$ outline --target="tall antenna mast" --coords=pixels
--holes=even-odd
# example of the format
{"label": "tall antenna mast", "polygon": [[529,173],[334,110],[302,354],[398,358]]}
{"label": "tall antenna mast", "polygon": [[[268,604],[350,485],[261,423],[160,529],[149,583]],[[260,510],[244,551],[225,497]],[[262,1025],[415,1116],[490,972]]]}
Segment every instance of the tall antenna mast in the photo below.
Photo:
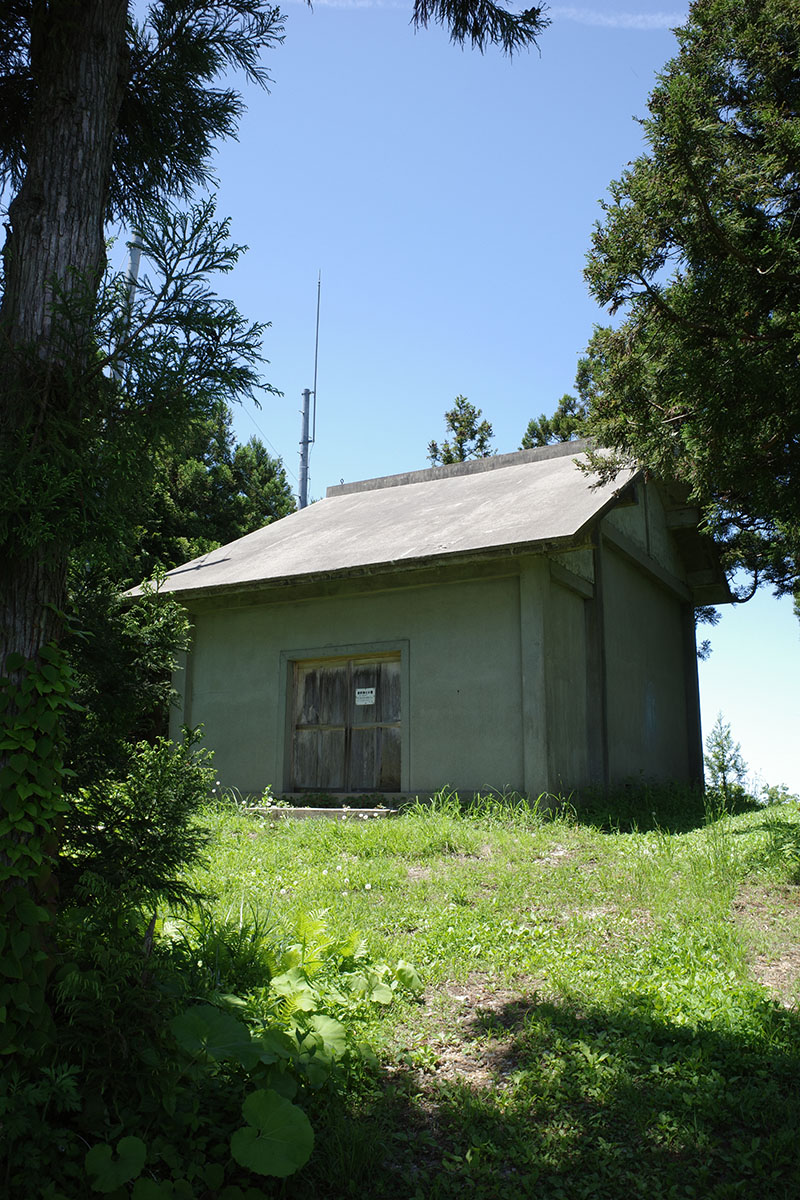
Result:
{"label": "tall antenna mast", "polygon": [[[315,442],[318,359],[321,288],[321,270],[318,275],[315,340],[314,373],[314,384],[313,391],[305,388],[302,393],[303,400],[300,448],[300,461],[298,507],[303,510],[308,504],[309,447]],[[310,397],[313,393],[314,398],[313,407],[313,415],[311,419],[311,432],[309,436],[309,423]]]}
{"label": "tall antenna mast", "polygon": [[[129,252],[128,263],[126,275],[126,309],[124,327],[126,334],[128,325],[138,283],[142,245],[139,233],[134,229],[131,240],[128,244]],[[122,365],[118,360],[110,369],[111,376],[119,383],[122,379]]]}

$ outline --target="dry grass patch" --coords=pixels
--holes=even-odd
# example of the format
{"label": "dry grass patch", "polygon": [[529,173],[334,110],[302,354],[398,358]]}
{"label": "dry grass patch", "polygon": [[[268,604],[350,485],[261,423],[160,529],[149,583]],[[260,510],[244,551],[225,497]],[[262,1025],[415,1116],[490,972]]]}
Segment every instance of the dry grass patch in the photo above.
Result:
{"label": "dry grass patch", "polygon": [[797,1008],[800,1003],[800,888],[796,885],[771,886],[751,884],[741,887],[733,904],[734,918],[746,942],[748,963],[755,979],[763,986],[786,1008]]}

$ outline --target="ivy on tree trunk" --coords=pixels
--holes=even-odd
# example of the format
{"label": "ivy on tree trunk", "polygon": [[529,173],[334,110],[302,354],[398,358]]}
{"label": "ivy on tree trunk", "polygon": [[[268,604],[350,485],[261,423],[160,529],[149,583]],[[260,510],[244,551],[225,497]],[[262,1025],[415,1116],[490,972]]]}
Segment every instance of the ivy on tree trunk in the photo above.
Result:
{"label": "ivy on tree trunk", "polygon": [[[125,85],[127,0],[60,0],[33,6],[30,53],[34,90],[26,138],[27,158],[25,177],[9,209],[7,238],[4,248],[5,283],[0,313],[0,425],[5,451],[15,470],[16,511],[6,511],[2,532],[4,579],[0,617],[0,676],[8,654],[17,653],[29,660],[58,633],[65,598],[67,543],[59,528],[69,506],[80,503],[80,496],[65,496],[54,510],[42,513],[35,504],[41,471],[69,473],[71,457],[80,451],[82,407],[90,401],[79,382],[91,347],[91,298],[105,266],[104,222],[117,117]],[[40,451],[46,445],[47,461]]]}
{"label": "ivy on tree trunk", "polygon": [[60,504],[42,509],[36,502],[41,490],[48,493],[41,472],[69,477],[72,456],[79,453],[85,389],[78,384],[91,350],[91,305],[82,301],[95,291],[105,264],[104,221],[117,116],[124,87],[126,0],[57,0],[32,5],[31,66],[35,89],[26,138],[27,158],[25,178],[9,209],[4,256],[5,281],[0,316],[0,430],[5,464],[13,475],[0,528],[3,580],[0,590],[0,669],[2,726],[0,730],[0,905],[5,943],[0,954],[0,1006],[5,1014],[0,1052],[35,1049],[45,1026],[44,987],[49,961],[46,947],[47,889],[56,848],[54,834],[61,792],[61,756],[57,731],[62,703],[69,700],[63,664],[46,647],[59,636],[65,597],[68,544],[62,524],[81,497],[64,495]]}

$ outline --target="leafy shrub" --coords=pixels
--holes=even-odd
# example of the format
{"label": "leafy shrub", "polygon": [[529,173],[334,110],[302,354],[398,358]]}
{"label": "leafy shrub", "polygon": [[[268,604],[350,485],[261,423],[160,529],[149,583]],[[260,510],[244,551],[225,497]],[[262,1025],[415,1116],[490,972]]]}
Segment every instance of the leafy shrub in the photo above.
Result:
{"label": "leafy shrub", "polygon": [[358,933],[335,939],[321,915],[305,914],[290,933],[248,915],[220,920],[204,905],[155,924],[137,907],[112,911],[102,902],[66,908],[58,921],[58,946],[50,988],[56,1035],[48,1065],[42,1062],[0,1084],[0,1115],[8,1145],[5,1180],[0,1174],[0,1192],[11,1200],[27,1199],[32,1168],[44,1194],[72,1200],[91,1191],[144,1198],[243,1194],[235,1189],[252,1187],[253,1175],[283,1177],[300,1168],[311,1152],[314,1136],[303,1105],[309,1095],[375,1063],[368,1048],[357,1043],[353,1019],[392,1001],[398,990],[420,990],[415,969],[402,961],[394,968],[372,962]]}
{"label": "leafy shrub", "polygon": [[709,800],[725,811],[730,811],[735,803],[746,797],[745,783],[747,766],[742,756],[740,744],[734,741],[729,723],[725,722],[720,712],[706,742],[705,763],[709,788]]}
{"label": "leafy shrub", "polygon": [[196,898],[196,891],[179,876],[183,868],[197,859],[209,837],[195,817],[206,800],[213,775],[210,754],[196,749],[201,732],[185,730],[183,742],[175,744],[161,737],[152,745],[143,742],[131,748],[128,775],[123,779],[105,778],[85,787],[74,798],[65,819],[60,877],[62,900],[66,903],[102,903],[111,911],[138,906],[154,906],[160,899],[172,904],[185,904]]}
{"label": "leafy shrub", "polygon": [[172,676],[178,653],[188,646],[188,624],[185,611],[174,599],[150,590],[133,605],[120,596],[120,587],[102,570],[73,565],[70,577],[71,630],[65,646],[73,677],[73,700],[81,707],[68,716],[66,728],[68,751],[66,765],[74,774],[69,791],[76,792],[108,777],[125,778],[134,746],[142,740],[151,742],[167,733],[168,714],[174,695]]}

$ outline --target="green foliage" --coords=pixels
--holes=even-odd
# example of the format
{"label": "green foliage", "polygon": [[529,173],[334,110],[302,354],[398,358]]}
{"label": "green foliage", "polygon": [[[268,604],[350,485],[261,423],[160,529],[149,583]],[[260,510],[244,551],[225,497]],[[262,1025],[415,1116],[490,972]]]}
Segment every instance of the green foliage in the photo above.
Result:
{"label": "green foliage", "polygon": [[123,1137],[118,1143],[115,1156],[111,1147],[105,1144],[97,1144],[88,1151],[85,1157],[85,1166],[93,1190],[102,1193],[112,1192],[134,1179],[140,1174],[146,1158],[146,1146],[138,1137]]}
{"label": "green foliage", "polygon": [[529,449],[556,443],[569,441],[583,436],[587,413],[585,404],[570,394],[565,394],[561,399],[552,418],[543,414],[537,419],[532,418],[529,422],[522,439],[520,449]]}
{"label": "green foliage", "polygon": [[67,808],[63,800],[64,768],[63,717],[75,705],[70,697],[72,678],[62,653],[53,645],[41,649],[38,661],[27,661],[18,655],[10,655],[5,662],[12,677],[0,679],[0,931],[0,1054],[29,1053],[42,1047],[51,1029],[44,993],[49,960],[47,934],[54,894],[53,875],[57,845],[57,826]]}
{"label": "green foliage", "polygon": [[[247,322],[231,304],[212,292],[211,276],[232,270],[243,248],[230,243],[228,222],[215,220],[213,202],[208,200],[183,214],[160,210],[140,226],[140,237],[149,267],[129,304],[124,274],[108,272],[96,295],[87,284],[59,300],[53,323],[68,344],[71,329],[86,323],[94,330],[95,353],[76,366],[70,377],[71,403],[51,417],[50,440],[34,437],[31,411],[3,442],[0,470],[13,484],[6,492],[0,518],[0,532],[8,553],[22,555],[34,548],[66,546],[80,551],[81,559],[106,564],[117,579],[126,577],[140,524],[147,514],[149,491],[161,465],[159,451],[171,445],[187,422],[206,420],[220,405],[272,389],[259,378],[263,326]],[[83,405],[79,438],[74,427],[74,406]]]}
{"label": "green foliage", "polygon": [[194,417],[158,454],[158,471],[145,501],[124,574],[134,584],[162,570],[169,570],[264,526],[295,510],[294,498],[280,459],[271,458],[262,442],[253,436],[246,444],[235,444],[232,432],[232,412],[227,404],[217,400],[209,412]]}
{"label": "green foliage", "polygon": [[745,796],[745,784],[747,765],[742,757],[740,744],[734,741],[729,722],[725,722],[720,712],[706,740],[706,753],[704,758],[706,769],[711,803],[717,805],[724,811],[730,811],[735,802]]}
{"label": "green foliage", "polygon": [[494,433],[491,424],[486,420],[479,422],[478,418],[482,415],[482,410],[478,409],[463,396],[457,396],[453,408],[445,413],[445,425],[453,440],[445,440],[440,447],[436,441],[431,441],[428,446],[428,458],[432,465],[445,465],[465,461],[469,459],[487,457],[493,453],[490,444]]}
{"label": "green foliage", "polygon": [[564,394],[551,418],[542,413],[538,420],[532,418],[529,422],[522,440],[520,449],[528,449],[585,437],[591,401],[592,377],[588,360],[584,358],[579,361],[575,382],[578,395]]}
{"label": "green foliage", "polygon": [[171,679],[178,653],[188,647],[188,621],[185,610],[171,598],[149,588],[134,605],[125,600],[106,570],[74,561],[70,577],[70,631],[63,645],[73,672],[73,699],[80,707],[65,714],[66,764],[72,773],[67,786],[71,794],[105,779],[120,779],[127,773],[133,743],[144,740],[152,741],[167,731],[169,710],[174,696]]}
{"label": "green foliage", "polygon": [[293,1173],[307,1161],[313,1149],[314,1137],[310,1122],[302,1111],[274,1091],[262,1089],[249,1095],[244,1102],[242,1110],[247,1126],[235,1132],[231,1139],[231,1150],[234,1158],[241,1165],[259,1174],[284,1177]]}
{"label": "green foliage", "polygon": [[[138,224],[143,214],[168,197],[187,198],[198,184],[205,187],[214,180],[208,163],[217,140],[233,135],[244,107],[241,95],[229,86],[230,73],[238,69],[251,82],[266,87],[269,78],[259,56],[282,41],[283,27],[280,10],[259,0],[227,0],[211,9],[180,0],[166,0],[138,9],[128,26],[127,49],[128,80],[118,117],[108,201],[108,217]],[[31,50],[32,36],[55,38],[59,35],[58,21],[76,20],[69,7],[31,21],[26,4],[16,4],[0,18],[0,38],[4,48],[1,79],[5,113],[0,133],[0,182],[16,189],[24,175],[29,118],[36,87]],[[227,76],[223,88],[214,85]]]}
{"label": "green foliage", "polygon": [[611,196],[594,236],[586,273],[594,298],[626,318],[619,327],[598,329],[589,347],[593,394],[589,434],[616,455],[596,458],[595,466],[608,477],[624,462],[638,461],[664,479],[681,481],[705,510],[710,528],[728,544],[730,562],[790,592],[800,581],[800,391],[797,380],[800,243],[797,226],[800,35],[795,0],[710,0],[692,6],[688,22],[678,33],[680,51],[660,76],[642,126],[649,147],[610,188]]}
{"label": "green foliage", "polygon": [[150,921],[131,904],[124,908],[106,889],[87,908],[67,907],[59,914],[50,995],[54,1019],[49,1050],[52,1068],[32,1061],[27,1071],[0,1081],[0,1115],[10,1150],[0,1188],[12,1200],[25,1198],[31,1174],[69,1200],[85,1194],[88,1187],[101,1192],[134,1183],[133,1197],[166,1197],[249,1187],[254,1173],[284,1177],[307,1160],[314,1140],[306,1110],[312,1097],[344,1087],[352,1073],[373,1070],[374,1057],[357,1039],[358,1021],[396,996],[410,995],[422,985],[412,965],[401,961],[395,970],[372,962],[359,935],[333,936],[320,915],[304,914],[290,933],[266,919],[219,920],[207,902],[196,905],[191,914]]}
{"label": "green foliage", "polygon": [[279,928],[271,918],[251,909],[246,915],[242,904],[236,914],[221,914],[207,905],[201,904],[188,912],[167,920],[162,932],[182,953],[184,960],[183,973],[187,989],[194,994],[246,994],[264,985],[277,971],[274,946],[280,942]]}
{"label": "green foliage", "polygon": [[[395,819],[377,822],[271,821],[220,804],[210,816],[216,831],[206,878],[219,890],[218,910],[235,918],[243,902],[280,923],[322,906],[325,929],[309,916],[283,946],[308,945],[307,982],[318,992],[328,967],[308,969],[324,942],[359,927],[376,958],[412,960],[426,980],[423,1005],[397,988],[394,1005],[294,1013],[298,1026],[319,1016],[337,1021],[357,1037],[366,1037],[389,1069],[378,1076],[350,1062],[340,1088],[301,1089],[293,1099],[307,1112],[315,1131],[315,1153],[284,1186],[288,1195],[454,1197],[466,1194],[495,1200],[499,1178],[510,1195],[542,1194],[570,1200],[698,1196],[729,1200],[732,1179],[770,1200],[782,1200],[798,1188],[796,1126],[800,1111],[793,1081],[800,1063],[800,1024],[755,977],[763,961],[789,966],[800,923],[789,882],[796,867],[800,813],[794,803],[717,819],[704,813],[700,792],[632,786],[617,796],[603,796],[602,824],[585,821],[581,805],[524,812],[511,797],[484,797],[468,806],[449,791]],[[777,946],[767,955],[741,924],[754,890],[752,916],[761,916],[768,901]],[[299,1001],[309,996],[303,981],[293,974]],[[358,968],[345,960],[344,976]]]}
{"label": "green foliage", "polygon": [[510,56],[522,49],[537,44],[537,37],[549,24],[549,18],[545,16],[543,7],[531,7],[518,14],[502,8],[489,0],[415,0],[412,21],[419,27],[426,27],[431,20],[449,29],[452,42],[463,45],[468,43],[483,52],[487,45],[497,45]]}
{"label": "green foliage", "polygon": [[201,731],[184,730],[183,740],[175,745],[164,738],[130,748],[128,772],[124,779],[101,778],[76,793],[64,817],[60,872],[62,903],[101,904],[107,914],[119,909],[156,905],[161,900],[177,906],[196,898],[196,893],[180,876],[181,869],[196,860],[207,841],[207,833],[194,819],[206,801],[213,777],[209,754],[197,750]]}

